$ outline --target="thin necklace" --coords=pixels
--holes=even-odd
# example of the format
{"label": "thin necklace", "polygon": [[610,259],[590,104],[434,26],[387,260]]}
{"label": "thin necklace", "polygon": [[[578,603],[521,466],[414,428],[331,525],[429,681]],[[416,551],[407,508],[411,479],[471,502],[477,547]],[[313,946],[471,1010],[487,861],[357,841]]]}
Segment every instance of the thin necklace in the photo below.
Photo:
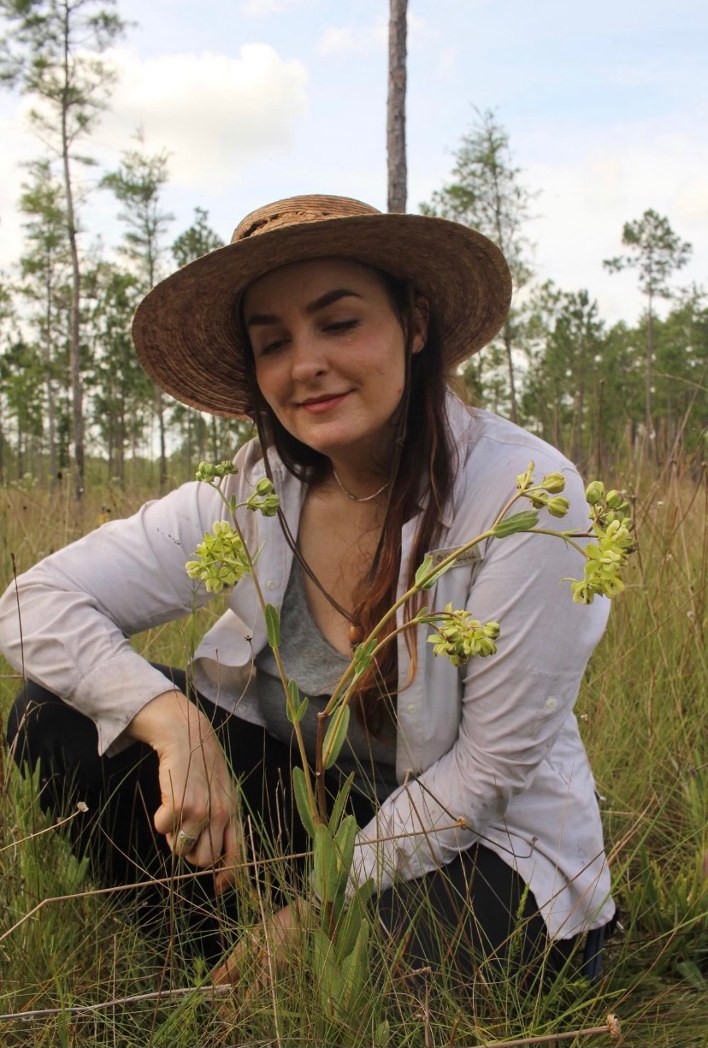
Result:
{"label": "thin necklace", "polygon": [[369,496],[363,497],[359,497],[355,495],[346,488],[338,476],[333,466],[332,469],[332,473],[337,483],[346,496],[351,500],[358,503],[364,503],[374,499],[385,491],[388,487],[390,482],[388,481],[382,485],[379,489]]}

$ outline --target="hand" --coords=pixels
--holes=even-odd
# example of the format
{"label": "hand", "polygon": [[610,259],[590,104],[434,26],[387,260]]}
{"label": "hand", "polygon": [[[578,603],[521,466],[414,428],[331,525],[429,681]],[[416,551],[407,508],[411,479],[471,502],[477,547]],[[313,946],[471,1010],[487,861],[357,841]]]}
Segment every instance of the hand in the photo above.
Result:
{"label": "hand", "polygon": [[150,745],[158,755],[161,804],[153,816],[156,831],[164,835],[172,851],[200,868],[221,867],[214,880],[217,894],[235,881],[235,868],[243,859],[235,787],[224,753],[208,720],[182,693],[173,690],[157,696],[134,717],[128,728],[130,736]]}
{"label": "hand", "polygon": [[296,948],[301,938],[303,927],[310,913],[310,905],[299,898],[267,918],[256,930],[240,940],[221,965],[214,969],[211,976],[214,985],[237,985],[247,967],[252,967],[254,958],[256,963],[256,973],[251,985],[261,987],[269,977],[283,971],[288,963],[292,963]]}

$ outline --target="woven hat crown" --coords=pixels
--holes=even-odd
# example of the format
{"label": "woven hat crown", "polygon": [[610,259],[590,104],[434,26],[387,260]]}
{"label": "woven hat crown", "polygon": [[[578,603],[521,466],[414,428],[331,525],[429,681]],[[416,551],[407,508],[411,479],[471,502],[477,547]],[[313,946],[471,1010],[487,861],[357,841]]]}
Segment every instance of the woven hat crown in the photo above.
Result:
{"label": "woven hat crown", "polygon": [[313,222],[349,217],[382,214],[378,210],[367,204],[352,198],[320,195],[307,195],[289,198],[263,206],[249,213],[237,226],[231,239],[232,244],[285,227],[291,227]]}

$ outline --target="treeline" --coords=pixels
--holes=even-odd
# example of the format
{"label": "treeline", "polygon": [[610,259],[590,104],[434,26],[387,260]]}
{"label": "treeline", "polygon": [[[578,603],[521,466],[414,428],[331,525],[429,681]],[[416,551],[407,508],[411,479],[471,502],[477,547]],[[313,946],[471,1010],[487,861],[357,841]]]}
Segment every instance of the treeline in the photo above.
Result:
{"label": "treeline", "polygon": [[[0,277],[0,482],[51,483],[70,474],[77,496],[84,491],[87,475],[123,485],[148,478],[161,489],[191,473],[196,461],[228,457],[250,429],[247,424],[212,418],[179,405],[156,389],[139,366],[130,341],[131,318],[141,297],[166,273],[221,245],[203,209],[195,208],[193,224],[176,235],[173,218],[160,199],[169,176],[167,155],[150,150],[139,132],[116,168],[93,179],[97,192],[111,194],[124,234],[112,251],[87,239],[81,224],[86,192],[77,172],[90,161],[90,141],[101,112],[107,105],[114,74],[100,56],[125,30],[111,0],[0,0],[0,13],[6,32],[0,47],[0,81],[39,100],[30,117],[47,154],[25,165],[19,204],[25,229],[22,253],[12,271]],[[606,325],[589,290],[570,291],[534,281],[532,252],[525,235],[532,198],[512,161],[507,135],[493,113],[485,112],[461,141],[450,181],[420,210],[470,224],[499,243],[510,262],[516,291],[509,319],[495,343],[469,362],[459,377],[470,399],[508,416],[544,436],[583,466],[601,469],[629,454],[660,462],[671,455],[697,455],[706,421],[705,381],[708,352],[708,305],[701,289],[678,292],[663,319],[656,314],[656,299],[673,297],[671,278],[687,261],[691,246],[677,238],[666,219],[650,210],[622,230],[624,253],[604,263],[611,271],[634,267],[648,306],[638,326]]]}
{"label": "treeline", "polygon": [[[520,169],[514,165],[507,134],[492,111],[480,112],[458,148],[450,182],[421,207],[424,213],[453,219],[477,228],[500,245],[510,265],[515,291],[508,320],[494,344],[468,363],[463,376],[470,398],[503,413],[544,437],[585,468],[602,470],[615,461],[640,458],[651,463],[661,463],[671,456],[699,457],[708,415],[706,392],[708,356],[708,300],[702,288],[674,289],[673,278],[690,258],[691,246],[674,232],[667,218],[648,208],[639,219],[626,222],[621,232],[622,254],[602,261],[608,271],[634,270],[647,307],[636,327],[622,322],[609,326],[600,315],[598,304],[587,289],[568,290],[534,280],[533,253],[526,235],[534,195],[525,187]],[[669,307],[662,318],[657,313],[657,300],[669,300]]]}

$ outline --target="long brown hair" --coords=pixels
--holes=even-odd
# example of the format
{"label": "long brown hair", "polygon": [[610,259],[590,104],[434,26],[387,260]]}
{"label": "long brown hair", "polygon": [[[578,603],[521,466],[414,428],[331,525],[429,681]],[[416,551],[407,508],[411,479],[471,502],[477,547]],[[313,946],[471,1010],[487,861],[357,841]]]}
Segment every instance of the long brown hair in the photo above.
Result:
{"label": "long brown hair", "polygon": [[[384,524],[372,568],[360,587],[351,619],[365,638],[395,600],[401,560],[401,535],[403,526],[422,506],[407,572],[409,586],[427,550],[433,547],[440,530],[443,509],[451,491],[454,473],[454,450],[448,430],[445,402],[447,386],[442,350],[433,308],[429,314],[425,346],[417,353],[411,352],[417,295],[411,284],[374,268],[366,266],[381,281],[404,334],[406,359],[406,386],[402,398],[393,474],[391,480]],[[329,458],[293,437],[281,424],[263,398],[256,383],[254,362],[251,356],[247,369],[258,432],[267,462],[267,448],[273,447],[288,470],[306,484],[322,482],[332,474]],[[398,682],[396,644],[389,643],[375,666],[359,681],[357,717],[372,735],[380,730],[384,712],[382,697],[395,695],[404,682]],[[416,670],[412,630],[407,635],[413,674]],[[293,540],[281,516],[287,540]],[[392,621],[388,633],[396,627]]]}

